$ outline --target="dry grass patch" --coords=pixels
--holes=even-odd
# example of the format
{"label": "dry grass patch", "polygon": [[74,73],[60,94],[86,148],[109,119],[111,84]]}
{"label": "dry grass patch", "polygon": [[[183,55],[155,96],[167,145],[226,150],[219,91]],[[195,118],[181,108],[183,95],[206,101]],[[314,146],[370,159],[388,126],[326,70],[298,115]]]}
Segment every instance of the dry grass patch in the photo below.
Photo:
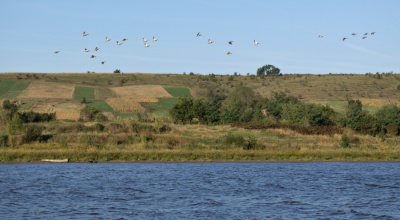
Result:
{"label": "dry grass patch", "polygon": [[78,120],[80,117],[80,110],[84,107],[80,104],[70,103],[62,103],[52,102],[48,101],[50,102],[38,102],[34,104],[31,110],[35,112],[44,113],[56,113],[56,119],[59,120],[67,119],[74,120]]}
{"label": "dry grass patch", "polygon": [[142,107],[141,102],[145,102],[149,103],[149,102],[153,103],[158,102],[158,99],[154,98],[108,98],[106,101],[114,110],[125,113],[134,112],[145,112],[145,108]]}
{"label": "dry grass patch", "polygon": [[111,89],[120,97],[123,98],[170,98],[172,97],[162,86],[158,85],[135,85],[133,86],[115,87]]}
{"label": "dry grass patch", "polygon": [[363,105],[375,107],[379,108],[385,105],[392,104],[396,104],[396,105],[400,104],[400,102],[396,100],[382,99],[370,99],[363,98],[359,99]]}
{"label": "dry grass patch", "polygon": [[29,98],[27,99],[36,98],[60,99],[71,99],[74,91],[74,85],[72,84],[63,84],[50,82],[38,81],[34,81],[29,85],[27,89],[23,91],[21,95],[18,96],[21,98]]}

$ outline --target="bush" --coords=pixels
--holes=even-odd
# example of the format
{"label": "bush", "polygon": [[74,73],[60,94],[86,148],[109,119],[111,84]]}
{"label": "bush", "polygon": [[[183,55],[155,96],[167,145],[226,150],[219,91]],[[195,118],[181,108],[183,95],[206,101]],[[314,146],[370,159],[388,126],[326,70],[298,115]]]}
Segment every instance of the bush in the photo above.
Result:
{"label": "bush", "polygon": [[233,145],[237,147],[243,147],[245,144],[245,139],[242,135],[238,134],[236,134],[228,133],[228,134],[224,136],[223,141],[224,144],[227,145]]}
{"label": "bush", "polygon": [[5,147],[7,145],[7,141],[8,137],[7,135],[0,135],[0,147]]}
{"label": "bush", "polygon": [[243,147],[244,150],[252,150],[261,149],[264,147],[259,146],[257,142],[257,139],[253,136],[249,136],[246,141],[245,145]]}
{"label": "bush", "polygon": [[25,127],[25,131],[24,142],[26,143],[30,143],[36,141],[41,141],[41,137],[42,131],[45,129],[41,126],[35,125],[28,125]]}
{"label": "bush", "polygon": [[340,145],[341,147],[345,148],[349,148],[350,146],[350,141],[349,137],[345,134],[343,134],[341,138]]}

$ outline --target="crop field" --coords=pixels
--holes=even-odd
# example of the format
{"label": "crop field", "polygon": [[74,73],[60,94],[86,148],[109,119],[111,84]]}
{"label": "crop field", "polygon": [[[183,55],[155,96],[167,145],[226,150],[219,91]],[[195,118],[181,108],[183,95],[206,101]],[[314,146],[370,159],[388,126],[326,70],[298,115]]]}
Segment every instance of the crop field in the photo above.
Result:
{"label": "crop field", "polygon": [[158,99],[154,98],[135,98],[137,99],[129,98],[108,98],[106,101],[114,110],[123,113],[141,112],[145,112],[145,108],[139,103],[153,103],[158,102]]}
{"label": "crop field", "polygon": [[172,96],[161,86],[159,85],[136,85],[134,86],[113,87],[112,89],[117,95],[118,96],[122,98],[168,98]]}
{"label": "crop field", "polygon": [[164,87],[165,90],[174,97],[179,97],[183,96],[192,97],[192,95],[189,88],[183,87]]}
{"label": "crop field", "polygon": [[15,80],[4,80],[0,81],[0,96],[2,96],[6,94],[10,89],[12,87],[16,84],[17,81]]}
{"label": "crop field", "polygon": [[0,96],[4,97],[2,98],[7,98],[11,99],[16,97],[28,87],[31,82],[29,81],[22,81],[10,80],[6,80],[4,81],[0,81]]}
{"label": "crop field", "polygon": [[57,120],[67,119],[74,120],[78,120],[80,117],[80,109],[84,106],[79,104],[73,103],[63,103],[58,105],[57,105],[51,110],[54,112],[56,112],[56,116]]}
{"label": "crop field", "polygon": [[95,89],[93,87],[75,86],[74,94],[73,95],[73,99],[76,100],[82,100],[84,97],[87,100],[91,100],[95,99],[95,92],[94,94]]}
{"label": "crop field", "polygon": [[178,99],[176,98],[159,98],[157,103],[148,103],[150,104],[149,107],[152,111],[152,115],[156,117],[167,117],[169,114],[169,109],[171,109],[173,105],[177,102]]}
{"label": "crop field", "polygon": [[114,109],[108,104],[103,100],[94,100],[96,101],[91,101],[86,104],[90,106],[91,106],[103,112],[108,112],[115,113]]}
{"label": "crop field", "polygon": [[74,89],[74,85],[72,84],[66,84],[50,82],[38,81],[33,81],[33,82],[29,84],[28,88],[23,91],[18,97],[21,98],[26,98],[28,99],[35,98],[60,99],[71,99]]}

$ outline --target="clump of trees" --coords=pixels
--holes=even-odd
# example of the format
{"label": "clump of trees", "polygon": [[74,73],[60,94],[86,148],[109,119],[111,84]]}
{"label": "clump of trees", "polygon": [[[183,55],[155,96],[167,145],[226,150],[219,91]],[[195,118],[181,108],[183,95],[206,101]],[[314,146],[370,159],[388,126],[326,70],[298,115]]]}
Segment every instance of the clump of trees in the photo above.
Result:
{"label": "clump of trees", "polygon": [[379,135],[390,135],[394,136],[400,134],[400,108],[395,105],[387,105],[379,109],[377,113],[373,114],[362,109],[362,103],[358,100],[348,100],[348,109],[344,115],[340,115],[329,106],[325,105],[306,103],[293,96],[287,94],[283,92],[273,92],[270,98],[265,98],[258,94],[248,87],[238,86],[227,97],[215,96],[211,96],[207,99],[196,99],[189,97],[180,97],[178,101],[170,110],[170,114],[175,123],[185,124],[190,123],[213,124],[232,124],[248,128],[265,128],[269,127],[273,128],[282,127],[290,128],[305,134],[325,134],[342,133],[342,128],[348,128],[362,134]]}

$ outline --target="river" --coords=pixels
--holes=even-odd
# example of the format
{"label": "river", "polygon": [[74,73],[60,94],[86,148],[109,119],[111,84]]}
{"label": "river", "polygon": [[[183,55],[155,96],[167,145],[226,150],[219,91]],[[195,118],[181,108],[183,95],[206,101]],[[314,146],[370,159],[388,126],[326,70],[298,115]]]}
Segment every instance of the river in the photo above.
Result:
{"label": "river", "polygon": [[102,163],[92,164],[78,163],[56,164],[36,163],[18,164],[0,164],[0,219],[214,219],[393,219],[400,219],[400,163],[358,163],[313,162],[309,163]]}

